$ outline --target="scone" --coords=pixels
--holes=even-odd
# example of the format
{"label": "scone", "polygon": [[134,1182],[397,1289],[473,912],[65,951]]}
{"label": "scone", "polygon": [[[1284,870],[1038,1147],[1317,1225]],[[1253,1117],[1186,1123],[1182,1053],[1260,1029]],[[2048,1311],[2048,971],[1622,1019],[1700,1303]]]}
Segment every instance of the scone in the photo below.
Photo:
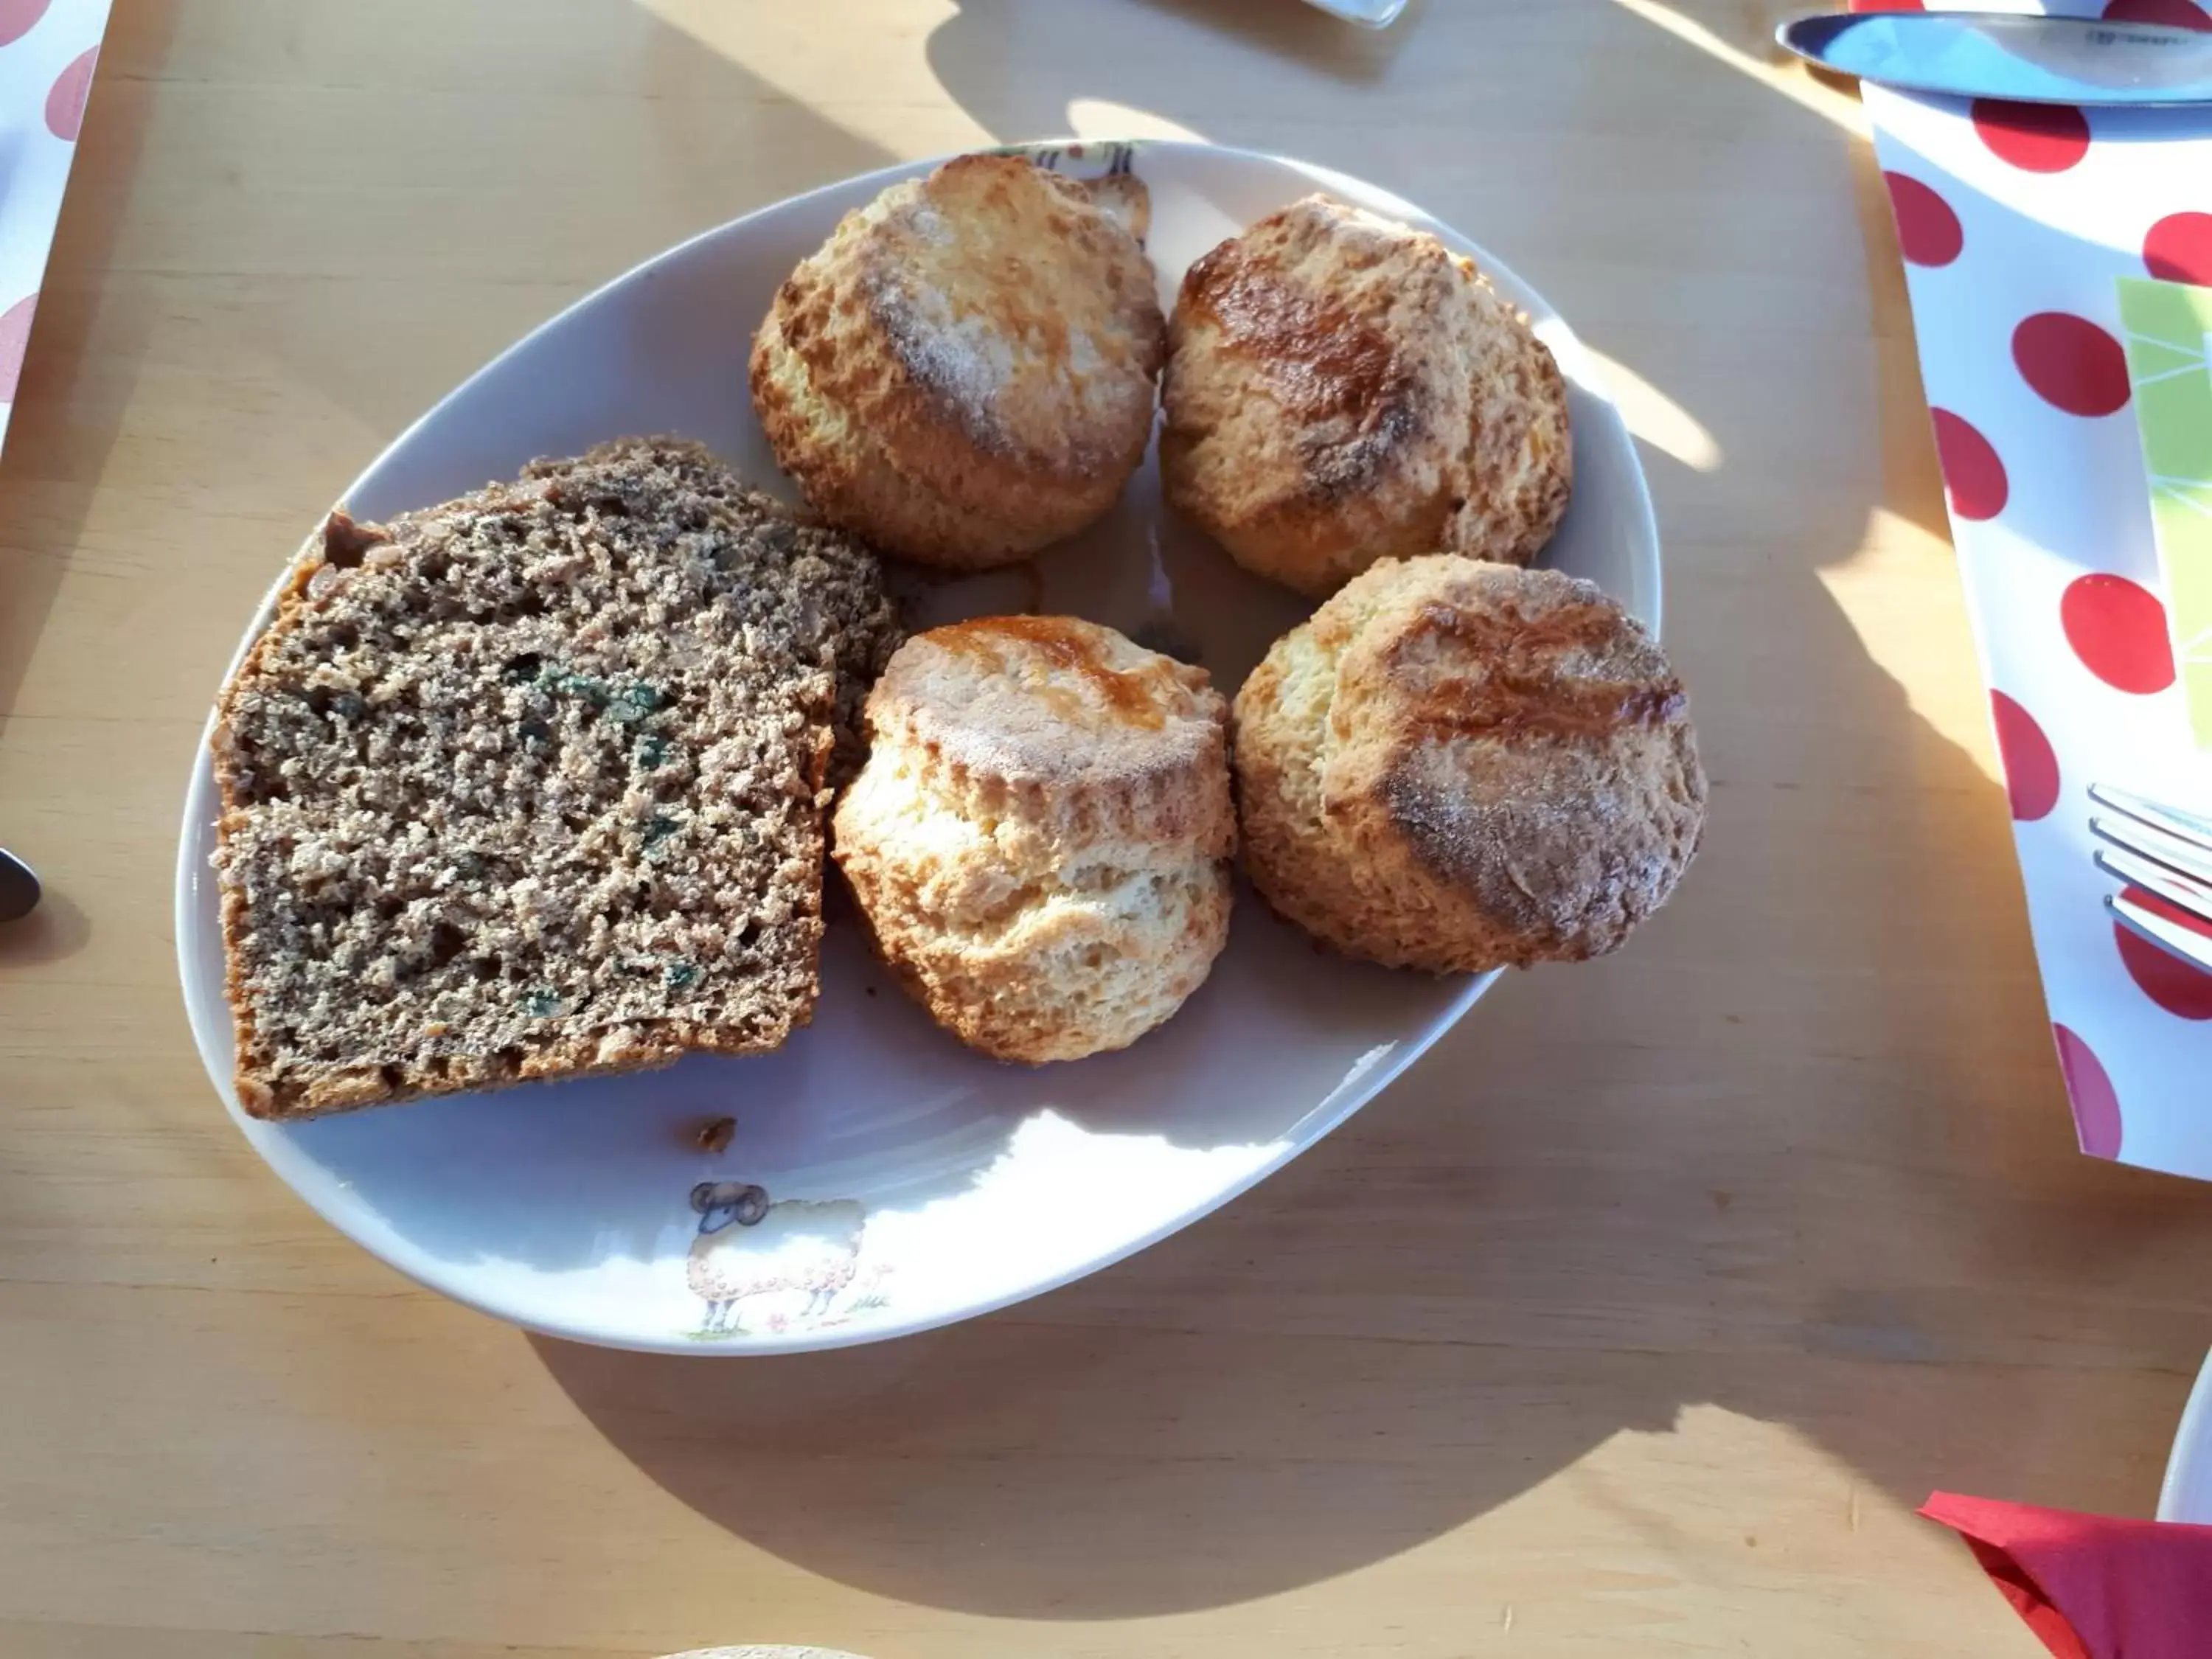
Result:
{"label": "scone", "polygon": [[1649,632],[1592,584],[1554,572],[1436,556],[1375,565],[1275,643],[1235,699],[1235,759],[1244,860],[1255,886],[1278,912],[1342,952],[1388,964],[1451,972],[1589,957],[1614,949],[1668,896],[1702,836],[1707,789],[1681,684]]}
{"label": "scone", "polygon": [[755,339],[750,375],[756,410],[778,459],[822,516],[898,557],[945,570],[978,570],[1012,562],[1084,527],[1107,510],[1140,463],[1151,433],[1165,331],[1152,269],[1118,197],[1103,206],[1085,185],[1010,155],[958,157],[923,179],[895,185],[854,214],[784,283]]}
{"label": "scone", "polygon": [[1066,617],[1003,617],[963,623],[912,637],[895,655],[866,705],[871,755],[834,814],[834,851],[883,958],[935,1018],[969,1045],[1000,1059],[1036,1063],[1125,1047],[1169,1018],[1203,981],[1228,936],[1235,828],[1226,748],[1226,706],[1201,671],[1141,648],[1110,629]]}
{"label": "scone", "polygon": [[217,855],[240,1103],[256,1117],[293,1118],[516,1082],[666,1066],[692,1048],[746,1054],[773,1048],[810,1018],[816,994],[826,788],[833,748],[897,638],[875,556],[845,535],[799,524],[695,444],[634,438],[377,526],[334,514],[295,570],[271,622],[221,696],[211,756],[222,802]]}
{"label": "scone", "polygon": [[1547,543],[1569,501],[1572,462],[1565,389],[1554,360],[1520,313],[1467,261],[1430,236],[1316,195],[1276,212],[1190,266],[1170,319],[1161,462],[1167,496],[1249,569],[1317,598],[1378,560],[1442,551],[1523,566]]}

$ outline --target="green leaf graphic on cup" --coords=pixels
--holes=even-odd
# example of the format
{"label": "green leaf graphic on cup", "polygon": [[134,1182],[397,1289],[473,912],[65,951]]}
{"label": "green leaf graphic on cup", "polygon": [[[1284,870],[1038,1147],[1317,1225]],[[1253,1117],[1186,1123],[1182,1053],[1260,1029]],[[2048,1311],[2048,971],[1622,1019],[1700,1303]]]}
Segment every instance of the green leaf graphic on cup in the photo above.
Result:
{"label": "green leaf graphic on cup", "polygon": [[2212,289],[2125,277],[2118,284],[2128,365],[2150,489],[2154,532],[2166,584],[2177,665],[2196,744],[2212,749]]}

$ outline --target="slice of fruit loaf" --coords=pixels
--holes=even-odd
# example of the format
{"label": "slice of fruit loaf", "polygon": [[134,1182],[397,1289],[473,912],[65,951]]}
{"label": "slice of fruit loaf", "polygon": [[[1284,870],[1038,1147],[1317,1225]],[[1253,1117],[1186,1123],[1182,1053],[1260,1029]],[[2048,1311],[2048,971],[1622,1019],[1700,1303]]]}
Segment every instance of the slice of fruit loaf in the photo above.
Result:
{"label": "slice of fruit loaf", "polygon": [[817,993],[825,803],[833,755],[850,758],[860,701],[898,638],[874,556],[848,537],[804,524],[690,443],[635,438],[529,469],[520,479],[374,527],[334,514],[287,584],[276,616],[221,697],[213,754],[223,804],[217,853],[240,1101],[254,1115],[284,1119],[539,1079],[651,1068],[696,1048],[739,1054],[772,1049],[809,1018]]}

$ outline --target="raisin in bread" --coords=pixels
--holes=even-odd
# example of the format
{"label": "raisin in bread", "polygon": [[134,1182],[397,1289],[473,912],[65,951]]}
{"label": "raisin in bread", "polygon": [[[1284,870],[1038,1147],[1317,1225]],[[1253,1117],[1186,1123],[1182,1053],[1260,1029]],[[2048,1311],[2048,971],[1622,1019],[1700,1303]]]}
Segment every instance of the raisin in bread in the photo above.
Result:
{"label": "raisin in bread", "polygon": [[817,990],[825,805],[834,763],[856,759],[858,706],[898,636],[874,556],[847,537],[799,521],[694,444],[626,439],[378,527],[334,514],[287,582],[274,619],[222,696],[213,749],[222,802],[218,867],[241,1103],[258,1117],[295,1117],[526,1080],[656,1067],[695,1048],[741,1054],[774,1048],[810,1017]]}

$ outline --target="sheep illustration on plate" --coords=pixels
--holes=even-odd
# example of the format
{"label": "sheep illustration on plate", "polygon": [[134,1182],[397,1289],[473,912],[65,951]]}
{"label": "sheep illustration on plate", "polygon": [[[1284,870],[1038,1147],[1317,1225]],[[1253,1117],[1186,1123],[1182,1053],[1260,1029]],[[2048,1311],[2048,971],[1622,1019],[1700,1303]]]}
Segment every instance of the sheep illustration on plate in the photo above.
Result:
{"label": "sheep illustration on plate", "polygon": [[861,1276],[861,1247],[867,1211],[854,1199],[771,1200],[764,1188],[745,1182],[702,1182],[691,1190],[690,1204],[700,1218],[686,1263],[688,1284],[707,1305],[705,1322],[696,1334],[703,1339],[840,1323],[856,1311],[881,1304],[880,1272],[870,1274],[858,1294],[848,1296]]}

